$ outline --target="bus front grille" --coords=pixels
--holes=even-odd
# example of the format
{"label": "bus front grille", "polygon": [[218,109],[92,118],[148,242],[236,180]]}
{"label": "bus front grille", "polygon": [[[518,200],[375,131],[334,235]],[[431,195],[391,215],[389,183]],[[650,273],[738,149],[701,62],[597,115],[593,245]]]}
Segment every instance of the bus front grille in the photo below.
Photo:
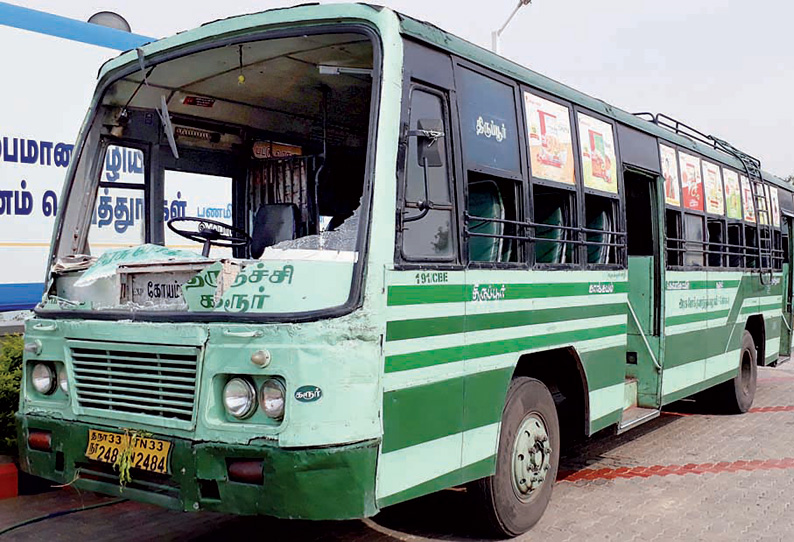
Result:
{"label": "bus front grille", "polygon": [[77,400],[81,407],[102,410],[107,413],[147,415],[190,422],[193,418],[197,371],[200,349],[196,347],[149,344],[116,343],[72,340],[69,344],[74,375]]}

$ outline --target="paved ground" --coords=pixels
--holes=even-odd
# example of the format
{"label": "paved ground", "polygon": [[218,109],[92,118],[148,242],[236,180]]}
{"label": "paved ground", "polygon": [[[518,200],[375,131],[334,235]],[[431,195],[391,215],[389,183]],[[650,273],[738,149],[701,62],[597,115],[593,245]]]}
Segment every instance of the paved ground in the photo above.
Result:
{"label": "paved ground", "polygon": [[[538,525],[520,540],[566,541],[577,540],[794,540],[794,362],[775,368],[759,368],[759,384],[753,411],[743,416],[711,415],[701,404],[677,403],[671,412],[620,437],[599,437],[572,451],[563,461],[562,470],[550,507]],[[260,518],[241,518],[208,513],[182,514],[130,502],[89,510],[23,527],[6,536],[10,540],[114,540],[198,540],[250,536],[298,541],[352,540],[356,541],[476,540],[482,537],[465,490],[450,490],[390,508],[371,520],[343,522],[291,522]],[[0,529],[22,520],[78,506],[86,506],[111,500],[98,495],[66,489],[0,502]]]}

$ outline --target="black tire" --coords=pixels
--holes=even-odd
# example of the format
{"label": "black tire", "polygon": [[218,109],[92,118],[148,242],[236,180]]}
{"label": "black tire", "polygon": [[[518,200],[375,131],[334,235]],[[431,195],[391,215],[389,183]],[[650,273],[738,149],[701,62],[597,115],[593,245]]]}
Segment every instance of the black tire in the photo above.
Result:
{"label": "black tire", "polygon": [[[547,387],[538,380],[526,377],[517,377],[511,382],[504,407],[494,475],[476,482],[473,486],[474,492],[480,500],[489,529],[494,535],[511,537],[519,535],[529,530],[541,517],[549,502],[558,471],[560,448],[560,429],[555,403]],[[515,479],[514,454],[519,438],[519,431],[525,424],[534,424],[539,420],[543,422],[550,450],[540,451],[547,446],[529,438],[540,448],[532,457],[543,457],[543,465],[548,459],[548,469],[542,482],[528,493],[523,493]]]}
{"label": "black tire", "polygon": [[757,349],[751,334],[745,329],[743,336],[739,359],[739,371],[736,377],[717,386],[714,391],[718,402],[717,406],[721,407],[726,413],[738,414],[747,412],[753,403],[757,382]]}

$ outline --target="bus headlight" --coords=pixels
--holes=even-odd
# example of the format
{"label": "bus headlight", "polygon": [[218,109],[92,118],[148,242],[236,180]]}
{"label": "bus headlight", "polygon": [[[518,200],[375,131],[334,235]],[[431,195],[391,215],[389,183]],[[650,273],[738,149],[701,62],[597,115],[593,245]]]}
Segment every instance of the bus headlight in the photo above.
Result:
{"label": "bus headlight", "polygon": [[61,367],[58,371],[58,384],[63,393],[68,394],[68,382],[67,375],[65,367]]}
{"label": "bus headlight", "polygon": [[260,406],[267,416],[276,420],[280,420],[284,417],[285,403],[285,397],[286,393],[284,385],[278,380],[272,378],[265,381],[260,389],[259,398],[259,402]]}
{"label": "bus headlight", "polygon": [[57,385],[56,375],[54,369],[49,364],[43,363],[38,363],[33,366],[31,377],[33,386],[38,392],[44,395],[49,395],[53,393]]}
{"label": "bus headlight", "polygon": [[236,377],[229,380],[226,384],[223,391],[223,399],[225,408],[229,414],[238,419],[244,419],[250,416],[254,411],[256,407],[256,391],[253,385],[248,380],[238,377]]}

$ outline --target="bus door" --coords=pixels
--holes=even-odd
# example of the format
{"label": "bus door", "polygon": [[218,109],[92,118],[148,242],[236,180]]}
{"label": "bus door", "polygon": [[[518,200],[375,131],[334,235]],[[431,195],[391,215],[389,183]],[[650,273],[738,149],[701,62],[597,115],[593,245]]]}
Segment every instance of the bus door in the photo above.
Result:
{"label": "bus door", "polygon": [[792,316],[793,313],[792,309],[794,290],[792,286],[794,279],[792,276],[791,261],[792,249],[794,245],[794,241],[791,234],[794,223],[794,217],[783,215],[781,224],[782,230],[782,248],[784,252],[783,257],[783,306],[780,346],[779,353],[782,361],[790,356],[792,344],[792,327],[794,323]]}
{"label": "bus door", "polygon": [[[465,283],[459,247],[455,162],[452,158],[452,146],[455,139],[451,124],[454,107],[452,64],[451,57],[406,40],[403,96],[397,166],[398,189],[397,196],[395,268],[386,272],[387,304],[384,350],[385,363],[383,385],[383,437],[378,465],[377,497],[382,506],[394,502],[405,490],[419,486],[429,493],[435,486],[429,481],[460,472],[462,451],[464,381],[463,344]],[[448,478],[450,484],[459,483],[453,478]]]}
{"label": "bus door", "polygon": [[628,381],[636,380],[636,406],[647,408],[657,408],[660,403],[660,349],[661,277],[659,238],[659,206],[657,202],[656,177],[628,167],[624,172],[624,183],[626,198],[628,273],[629,284],[628,305],[628,340],[626,374]]}

